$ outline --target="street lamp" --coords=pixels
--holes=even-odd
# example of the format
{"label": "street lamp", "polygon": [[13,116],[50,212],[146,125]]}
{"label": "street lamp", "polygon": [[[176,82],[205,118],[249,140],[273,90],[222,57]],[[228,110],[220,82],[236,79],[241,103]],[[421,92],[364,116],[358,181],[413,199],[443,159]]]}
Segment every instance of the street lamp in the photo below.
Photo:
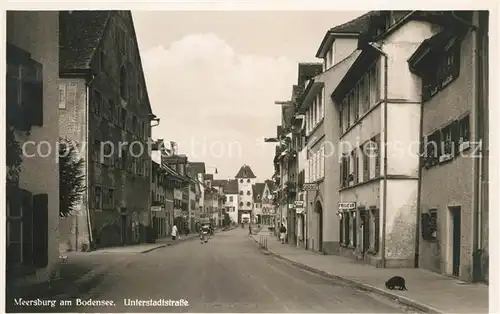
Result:
{"label": "street lamp", "polygon": [[292,101],[276,101],[274,102],[276,105],[289,106],[293,106],[295,103]]}
{"label": "street lamp", "polygon": [[215,172],[213,173],[218,174],[218,171],[216,167],[215,166],[205,165],[205,167],[211,168],[215,169]]}

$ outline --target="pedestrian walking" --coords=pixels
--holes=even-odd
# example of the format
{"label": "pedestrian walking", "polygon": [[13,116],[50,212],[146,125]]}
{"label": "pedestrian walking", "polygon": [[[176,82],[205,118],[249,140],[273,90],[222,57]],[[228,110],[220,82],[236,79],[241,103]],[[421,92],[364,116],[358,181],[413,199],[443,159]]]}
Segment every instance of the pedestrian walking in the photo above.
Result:
{"label": "pedestrian walking", "polygon": [[286,235],[286,228],[283,223],[280,229],[280,240],[283,245],[285,243]]}
{"label": "pedestrian walking", "polygon": [[249,223],[249,235],[252,235],[251,223]]}
{"label": "pedestrian walking", "polygon": [[177,238],[178,232],[177,226],[174,223],[171,233],[172,239],[174,242]]}

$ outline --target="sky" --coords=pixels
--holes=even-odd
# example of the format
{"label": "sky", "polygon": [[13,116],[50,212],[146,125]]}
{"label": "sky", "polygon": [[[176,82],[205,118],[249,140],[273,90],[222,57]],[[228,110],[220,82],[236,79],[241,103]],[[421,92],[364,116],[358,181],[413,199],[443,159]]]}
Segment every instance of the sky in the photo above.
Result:
{"label": "sky", "polygon": [[315,54],[327,30],[361,15],[366,11],[254,12],[215,12],[133,11],[133,16],[149,97],[154,112],[160,119],[160,124],[152,129],[153,139],[164,139],[166,143],[174,140],[178,145],[178,152],[188,156],[189,161],[206,162],[208,174],[218,170],[217,178],[233,178],[243,164],[249,165],[259,180],[270,179],[274,171],[273,161],[276,144],[263,142],[264,137],[276,137],[276,127],[281,121],[281,108],[273,102],[277,100],[290,100],[292,87],[297,81],[298,62],[321,62]]}

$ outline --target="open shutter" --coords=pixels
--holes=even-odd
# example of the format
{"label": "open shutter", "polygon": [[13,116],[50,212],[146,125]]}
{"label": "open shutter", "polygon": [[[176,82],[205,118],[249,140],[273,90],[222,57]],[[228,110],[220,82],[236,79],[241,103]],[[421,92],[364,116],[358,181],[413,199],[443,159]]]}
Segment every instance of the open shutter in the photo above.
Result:
{"label": "open shutter", "polygon": [[378,209],[374,211],[374,253],[378,253],[379,252],[380,238],[380,218],[379,211]]}
{"label": "open shutter", "polygon": [[27,62],[23,79],[23,105],[25,116],[29,117],[29,125],[43,126],[43,65],[31,59]]}
{"label": "open shutter", "polygon": [[454,156],[454,157],[459,154],[460,138],[460,131],[459,124],[457,120],[456,120],[452,123],[451,127],[451,131],[452,149],[452,156]]}
{"label": "open shutter", "polygon": [[48,194],[38,194],[33,197],[33,216],[35,223],[33,227],[33,236],[34,240],[33,247],[33,264],[38,268],[45,268],[48,264]]}
{"label": "open shutter", "polygon": [[422,213],[421,216],[421,231],[422,237],[424,240],[428,240],[429,238],[429,225],[430,217],[428,213]]}
{"label": "open shutter", "polygon": [[32,194],[28,191],[24,190],[20,190],[20,198],[22,209],[22,229],[23,239],[22,243],[23,259],[23,263],[27,265],[32,265],[33,249],[33,225],[34,219],[32,201]]}

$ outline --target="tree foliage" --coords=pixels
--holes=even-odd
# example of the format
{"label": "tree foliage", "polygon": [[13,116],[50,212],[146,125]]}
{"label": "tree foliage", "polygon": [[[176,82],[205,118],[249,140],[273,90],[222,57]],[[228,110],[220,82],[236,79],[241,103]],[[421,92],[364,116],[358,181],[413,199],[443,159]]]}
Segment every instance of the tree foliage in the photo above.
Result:
{"label": "tree foliage", "polygon": [[83,158],[79,158],[77,148],[72,141],[60,137],[59,146],[59,189],[60,207],[59,209],[61,217],[66,217],[71,215],[80,201],[86,188],[85,185],[85,176],[83,172],[83,166],[84,162]]}
{"label": "tree foliage", "polygon": [[6,167],[7,165],[6,173],[7,187],[13,186],[17,185],[17,184],[21,170],[22,160],[22,150],[20,145],[15,136],[14,129],[6,123]]}

